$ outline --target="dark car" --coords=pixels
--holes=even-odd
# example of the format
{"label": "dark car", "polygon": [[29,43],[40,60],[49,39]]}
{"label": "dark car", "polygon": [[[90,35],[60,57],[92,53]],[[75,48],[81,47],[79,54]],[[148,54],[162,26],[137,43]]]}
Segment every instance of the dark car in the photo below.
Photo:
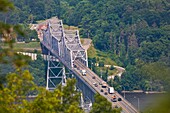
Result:
{"label": "dark car", "polygon": [[95,79],[97,77],[93,76],[92,79]]}
{"label": "dark car", "polygon": [[109,93],[106,92],[103,94],[107,95]]}
{"label": "dark car", "polygon": [[117,102],[117,98],[113,98],[112,101],[113,102]]}
{"label": "dark car", "polygon": [[78,66],[74,65],[73,64],[74,68],[78,68],[76,67]]}
{"label": "dark car", "polygon": [[118,98],[118,101],[122,101],[122,99],[120,98]]}
{"label": "dark car", "polygon": [[102,92],[103,92],[103,89],[99,90]]}

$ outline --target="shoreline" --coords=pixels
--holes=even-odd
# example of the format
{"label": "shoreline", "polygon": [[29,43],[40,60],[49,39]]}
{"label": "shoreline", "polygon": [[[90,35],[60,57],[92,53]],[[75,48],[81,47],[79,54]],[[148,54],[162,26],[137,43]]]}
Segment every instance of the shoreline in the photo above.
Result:
{"label": "shoreline", "polygon": [[121,93],[142,93],[149,94],[153,94],[166,93],[166,91],[160,91],[162,92],[158,91],[148,91],[138,90],[134,90],[132,91],[121,91]]}

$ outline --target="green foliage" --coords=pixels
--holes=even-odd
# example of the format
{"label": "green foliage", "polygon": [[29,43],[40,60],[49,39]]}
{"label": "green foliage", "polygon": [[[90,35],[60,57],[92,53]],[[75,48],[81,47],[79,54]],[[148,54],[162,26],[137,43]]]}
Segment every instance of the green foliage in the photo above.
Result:
{"label": "green foliage", "polygon": [[91,109],[90,113],[120,113],[121,112],[121,108],[117,109],[112,109],[112,104],[111,103],[107,101],[107,99],[98,94],[96,94],[95,97],[95,102],[93,103],[92,110]]}
{"label": "green foliage", "polygon": [[111,65],[110,70],[114,70],[115,69],[113,65]]}
{"label": "green foliage", "polygon": [[45,83],[45,76],[46,78],[45,74],[46,76],[45,66],[45,62],[39,53],[38,55],[37,53],[37,60],[31,61],[29,63],[28,70],[30,71],[34,78],[34,83],[39,86],[45,86],[46,81]]}
{"label": "green foliage", "polygon": [[99,62],[99,67],[104,67],[104,62]]}
{"label": "green foliage", "polygon": [[136,90],[142,89],[140,85],[141,84],[143,84],[143,80],[147,78],[145,76],[141,74],[139,69],[136,69],[136,67],[131,65],[128,65],[127,69],[128,71],[127,70],[124,74],[123,72],[121,79],[122,77],[121,81],[121,85],[124,87],[126,87],[126,90],[130,90],[130,91],[135,89]]}
{"label": "green foliage", "polygon": [[168,91],[169,90],[170,82],[169,83],[170,79],[169,74],[170,73],[170,69],[164,64],[160,62],[157,62],[153,63],[145,64],[144,67],[143,65],[141,69],[143,74],[147,76],[150,80],[153,83],[149,85],[152,85],[152,90],[155,90],[160,91],[164,90]]}
{"label": "green foliage", "polygon": [[26,71],[28,70],[22,72],[20,69],[18,72],[12,73],[7,76],[7,85],[2,88],[2,90],[0,90],[0,102],[1,100],[0,107],[0,111],[6,111],[7,113],[10,112],[14,113],[19,112],[23,112],[26,110],[22,107],[28,102],[26,99],[26,95],[28,95],[31,91],[35,90],[36,87],[32,80],[33,80],[33,78],[29,72],[30,71]]}
{"label": "green foliage", "polygon": [[[17,71],[19,72],[9,74],[7,80],[7,85],[0,90],[0,111],[5,111],[11,113],[26,113],[30,112],[32,113],[36,112],[41,113],[51,113],[62,112],[67,113],[71,112],[78,113],[83,113],[83,111],[79,108],[79,104],[78,104],[80,96],[79,93],[74,90],[75,83],[76,81],[75,79],[69,80],[68,79],[67,86],[63,87],[60,86],[53,91],[52,92],[45,89],[46,88],[38,87],[33,83],[33,78],[27,69],[26,71]],[[34,100],[28,100],[26,99],[29,94],[33,91],[35,91],[35,89],[38,93]]]}
{"label": "green foliage", "polygon": [[78,93],[75,89],[75,87],[76,79],[68,79],[67,82],[67,86],[62,88],[60,85],[60,90],[62,91],[64,95],[63,94],[62,99],[63,111],[67,113],[72,112],[70,111],[77,113],[82,113],[82,112],[79,107],[80,93]]}
{"label": "green foliage", "polygon": [[9,10],[14,8],[14,6],[10,1],[6,0],[0,0],[0,11],[5,12],[9,11]]}

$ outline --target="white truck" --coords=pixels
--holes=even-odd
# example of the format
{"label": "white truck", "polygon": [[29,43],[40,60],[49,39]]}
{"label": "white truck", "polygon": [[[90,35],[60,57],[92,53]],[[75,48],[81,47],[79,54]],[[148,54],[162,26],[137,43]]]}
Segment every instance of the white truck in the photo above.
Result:
{"label": "white truck", "polygon": [[113,94],[114,92],[114,88],[113,87],[109,87],[108,89],[108,93]]}
{"label": "white truck", "polygon": [[82,75],[85,76],[86,76],[86,70],[82,69],[84,70],[81,70]]}

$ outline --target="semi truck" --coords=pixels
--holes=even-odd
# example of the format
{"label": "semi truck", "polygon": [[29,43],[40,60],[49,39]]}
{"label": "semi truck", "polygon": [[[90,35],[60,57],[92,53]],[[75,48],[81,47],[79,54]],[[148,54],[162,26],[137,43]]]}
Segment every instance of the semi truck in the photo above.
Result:
{"label": "semi truck", "polygon": [[114,88],[113,87],[109,87],[108,89],[108,93],[113,94],[114,92]]}

